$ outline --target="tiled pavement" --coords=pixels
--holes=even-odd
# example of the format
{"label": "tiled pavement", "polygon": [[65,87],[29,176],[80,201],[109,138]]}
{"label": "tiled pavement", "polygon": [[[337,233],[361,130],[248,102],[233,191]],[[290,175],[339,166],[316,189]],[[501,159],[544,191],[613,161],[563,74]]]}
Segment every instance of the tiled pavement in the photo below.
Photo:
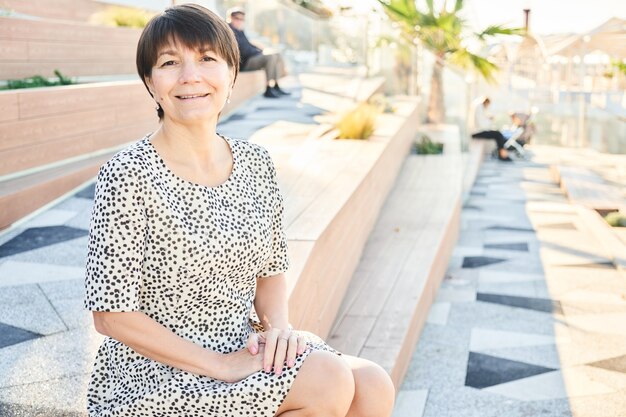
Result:
{"label": "tiled pavement", "polygon": [[581,226],[577,213],[551,178],[548,166],[520,161],[510,165],[486,160],[462,212],[462,231],[445,279],[431,310],[399,395],[394,417],[453,417],[527,416],[626,417],[626,276],[620,275],[600,246]]}

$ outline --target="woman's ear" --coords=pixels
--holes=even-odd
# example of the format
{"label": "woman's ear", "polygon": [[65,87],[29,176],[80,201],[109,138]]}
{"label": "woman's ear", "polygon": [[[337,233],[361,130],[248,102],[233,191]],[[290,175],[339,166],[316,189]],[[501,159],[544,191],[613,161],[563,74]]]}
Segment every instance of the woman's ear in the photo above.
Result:
{"label": "woman's ear", "polygon": [[235,69],[234,67],[231,67],[229,68],[230,72],[230,87],[231,91],[234,87],[235,81]]}
{"label": "woman's ear", "polygon": [[145,79],[145,83],[148,88],[149,91],[152,96],[152,97],[156,99],[155,95],[154,88],[151,78],[147,77]]}

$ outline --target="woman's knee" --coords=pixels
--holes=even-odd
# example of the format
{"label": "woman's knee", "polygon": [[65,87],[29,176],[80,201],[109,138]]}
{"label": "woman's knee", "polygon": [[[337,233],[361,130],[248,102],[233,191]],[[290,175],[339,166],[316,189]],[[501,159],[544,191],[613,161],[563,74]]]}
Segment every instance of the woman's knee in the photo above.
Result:
{"label": "woman's knee", "polygon": [[315,385],[319,388],[317,399],[318,404],[322,405],[328,399],[333,399],[331,408],[340,415],[345,416],[354,396],[355,390],[355,383],[353,374],[350,368],[341,357],[329,352],[315,351],[310,354],[306,361],[313,370]]}
{"label": "woman's knee", "polygon": [[393,410],[396,392],[392,380],[386,371],[381,367],[375,363],[358,358],[358,362],[351,362],[352,370],[355,383],[355,397],[349,413],[349,417],[379,417],[390,416]]}
{"label": "woman's knee", "polygon": [[350,368],[339,356],[328,352],[314,351],[307,358],[302,366],[284,403],[279,410],[279,414],[294,409],[299,409],[305,415],[346,416],[354,397],[355,387],[354,377]]}

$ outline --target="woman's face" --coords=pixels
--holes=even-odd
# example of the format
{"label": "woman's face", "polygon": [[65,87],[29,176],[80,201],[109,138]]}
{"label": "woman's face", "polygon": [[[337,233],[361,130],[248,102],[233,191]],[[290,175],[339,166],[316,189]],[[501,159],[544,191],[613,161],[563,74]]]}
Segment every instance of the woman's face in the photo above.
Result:
{"label": "woman's face", "polygon": [[218,54],[207,48],[196,50],[187,48],[179,42],[171,42],[159,51],[156,64],[152,69],[151,77],[146,80],[157,102],[159,102],[164,112],[164,123],[169,120],[184,124],[212,120],[217,124],[217,118],[231,92],[234,72]]}

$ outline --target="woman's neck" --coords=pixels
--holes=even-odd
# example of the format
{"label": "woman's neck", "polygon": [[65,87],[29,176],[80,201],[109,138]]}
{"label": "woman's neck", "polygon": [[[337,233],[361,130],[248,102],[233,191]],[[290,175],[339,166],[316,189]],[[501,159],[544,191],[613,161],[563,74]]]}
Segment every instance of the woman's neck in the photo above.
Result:
{"label": "woman's neck", "polygon": [[216,125],[207,123],[199,125],[189,126],[172,123],[164,122],[153,136],[152,143],[160,147],[167,157],[174,162],[184,164],[188,166],[203,166],[212,165],[220,161],[224,158],[224,146],[226,146],[216,132]]}

